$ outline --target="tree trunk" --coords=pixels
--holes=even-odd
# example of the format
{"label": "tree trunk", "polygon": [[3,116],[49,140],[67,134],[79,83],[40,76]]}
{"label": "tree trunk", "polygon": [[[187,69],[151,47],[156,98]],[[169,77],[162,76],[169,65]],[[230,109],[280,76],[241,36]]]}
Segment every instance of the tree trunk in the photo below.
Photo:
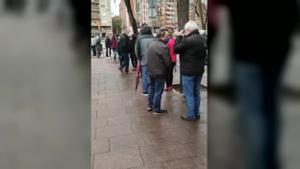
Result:
{"label": "tree trunk", "polygon": [[128,16],[129,14],[129,19],[131,23],[133,30],[133,32],[136,36],[138,33],[138,32],[136,20],[134,17],[131,6],[130,0],[124,0],[124,2],[127,8]]}
{"label": "tree trunk", "polygon": [[199,14],[201,22],[202,29],[206,29],[206,25],[205,22],[206,22],[204,18],[204,14],[203,5],[201,0],[196,0],[198,1],[197,4],[198,2]]}
{"label": "tree trunk", "polygon": [[[177,0],[177,7],[178,23],[178,31],[182,30],[184,27],[185,23],[187,23],[189,19],[189,0]],[[179,87],[180,85],[180,89],[181,93],[183,91],[182,86],[182,75],[180,72],[180,82]]]}
{"label": "tree trunk", "polygon": [[184,27],[184,25],[187,21],[188,23],[189,17],[189,0],[177,0],[177,7],[178,23],[178,29],[179,31],[183,29]]}

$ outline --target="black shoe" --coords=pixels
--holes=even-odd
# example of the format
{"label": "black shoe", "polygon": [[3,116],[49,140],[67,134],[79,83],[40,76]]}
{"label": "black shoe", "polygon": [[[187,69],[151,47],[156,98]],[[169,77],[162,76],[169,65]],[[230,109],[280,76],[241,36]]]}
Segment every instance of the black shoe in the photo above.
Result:
{"label": "black shoe", "polygon": [[200,119],[200,115],[197,115],[196,118],[198,121]]}
{"label": "black shoe", "polygon": [[161,110],[158,112],[153,112],[153,115],[158,115],[166,113],[168,113],[168,111],[166,110]]}
{"label": "black shoe", "polygon": [[123,71],[121,67],[119,69],[122,74],[123,72]]}
{"label": "black shoe", "polygon": [[188,121],[194,121],[198,119],[193,119],[189,117],[184,114],[182,116],[181,114],[181,119]]}

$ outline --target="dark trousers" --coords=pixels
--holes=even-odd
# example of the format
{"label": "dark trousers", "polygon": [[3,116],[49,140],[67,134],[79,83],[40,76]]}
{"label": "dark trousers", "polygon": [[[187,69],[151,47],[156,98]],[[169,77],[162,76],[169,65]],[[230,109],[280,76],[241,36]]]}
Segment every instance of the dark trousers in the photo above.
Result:
{"label": "dark trousers", "polygon": [[173,82],[173,71],[176,64],[176,63],[173,62],[172,64],[168,69],[168,71],[166,79],[166,86],[168,87],[172,86]]}
{"label": "dark trousers", "polygon": [[154,112],[161,112],[161,102],[164,86],[165,80],[163,79],[156,78],[149,76],[149,84],[148,95],[148,107],[153,109]]}
{"label": "dark trousers", "polygon": [[280,77],[282,66],[278,65],[273,71],[268,70],[263,66],[257,64],[242,62],[238,62],[235,66],[235,79],[236,91],[239,109],[241,113],[243,127],[245,131],[248,158],[248,168],[265,169],[279,169],[278,144],[280,127],[279,108],[278,109],[279,100],[278,92],[279,94]]}
{"label": "dark trousers", "polygon": [[133,68],[136,68],[137,64],[137,60],[136,56],[134,52],[130,52],[130,57]]}
{"label": "dark trousers", "polygon": [[96,44],[95,47],[96,54],[99,59],[101,54],[102,48],[102,46],[100,44]]}
{"label": "dark trousers", "polygon": [[129,54],[127,53],[123,53],[119,54],[121,55],[121,64],[120,62],[121,66],[120,68],[122,69],[125,68],[125,71],[128,72],[129,70]]}
{"label": "dark trousers", "polygon": [[110,57],[111,55],[111,48],[107,47],[106,48],[106,57]]}
{"label": "dark trousers", "polygon": [[97,55],[96,54],[96,46],[94,44],[92,47],[91,45],[93,56]]}

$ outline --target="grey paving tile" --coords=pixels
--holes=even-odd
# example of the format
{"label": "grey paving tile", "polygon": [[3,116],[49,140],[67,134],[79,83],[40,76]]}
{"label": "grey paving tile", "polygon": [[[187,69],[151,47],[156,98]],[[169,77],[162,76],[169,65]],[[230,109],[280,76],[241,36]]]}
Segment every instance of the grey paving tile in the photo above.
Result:
{"label": "grey paving tile", "polygon": [[143,163],[138,150],[136,149],[125,149],[123,150],[122,150],[115,152],[104,153],[96,155],[94,161],[94,169],[126,169],[141,166],[143,166]]}
{"label": "grey paving tile", "polygon": [[114,126],[110,126],[99,128],[96,129],[96,139],[106,137],[110,137],[114,136],[123,135],[132,134],[132,130],[130,125],[112,125]]}
{"label": "grey paving tile", "polygon": [[109,144],[109,138],[100,138],[102,139],[97,139],[92,141],[92,154],[94,155],[104,153],[106,153],[110,151]]}
{"label": "grey paving tile", "polygon": [[128,114],[122,114],[120,115],[118,114],[114,116],[109,116],[108,119],[108,124],[109,126],[116,125],[121,125],[119,124],[124,125],[130,125],[130,118],[126,115]]}
{"label": "grey paving tile", "polygon": [[94,169],[182,169],[203,168],[207,167],[206,161],[207,151],[207,117],[196,122],[187,122],[180,119],[180,114],[186,111],[185,100],[174,92],[164,93],[162,101],[162,107],[167,109],[169,113],[159,116],[155,116],[146,110],[147,104],[147,97],[142,96],[140,86],[137,92],[133,90],[135,74],[123,75],[117,71],[118,65],[108,59],[97,60],[92,70],[93,77],[92,88],[92,135],[93,153],[94,155],[93,162]]}
{"label": "grey paving tile", "polygon": [[163,163],[163,165],[164,169],[207,169],[207,163],[205,157],[195,157],[191,158],[188,158],[178,159],[170,161]]}

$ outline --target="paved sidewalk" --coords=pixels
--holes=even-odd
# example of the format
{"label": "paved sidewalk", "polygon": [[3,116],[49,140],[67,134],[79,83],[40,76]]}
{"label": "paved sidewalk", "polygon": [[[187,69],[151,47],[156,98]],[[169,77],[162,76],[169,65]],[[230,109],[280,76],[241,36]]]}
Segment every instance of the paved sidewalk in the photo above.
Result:
{"label": "paved sidewalk", "polygon": [[169,113],[159,116],[155,116],[145,110],[146,108],[147,98],[141,95],[140,91],[134,92],[134,84],[135,74],[121,74],[117,68],[119,64],[111,59],[102,57],[101,59],[92,58],[92,165],[93,169],[207,169],[207,112],[206,114],[207,101],[206,91],[201,92],[203,98],[201,120],[196,122],[187,122],[180,119],[179,114],[185,111],[185,105],[182,97],[173,92],[169,93],[164,93],[162,107],[167,109]]}

